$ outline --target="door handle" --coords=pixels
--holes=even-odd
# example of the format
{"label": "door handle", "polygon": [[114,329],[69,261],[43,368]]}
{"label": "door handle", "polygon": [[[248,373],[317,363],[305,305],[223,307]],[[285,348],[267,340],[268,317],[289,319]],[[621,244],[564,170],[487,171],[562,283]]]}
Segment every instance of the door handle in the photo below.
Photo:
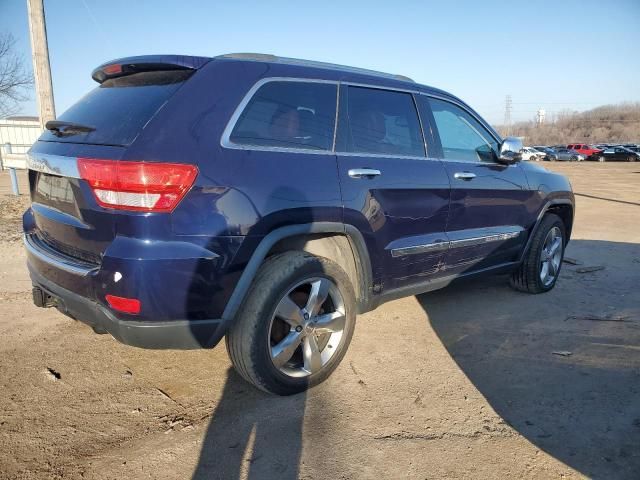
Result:
{"label": "door handle", "polygon": [[458,172],[454,174],[454,178],[456,179],[468,181],[471,180],[477,176],[473,173],[469,172]]}
{"label": "door handle", "polygon": [[352,178],[370,178],[381,175],[381,171],[376,169],[364,168],[357,168],[355,169],[348,169],[348,175]]}

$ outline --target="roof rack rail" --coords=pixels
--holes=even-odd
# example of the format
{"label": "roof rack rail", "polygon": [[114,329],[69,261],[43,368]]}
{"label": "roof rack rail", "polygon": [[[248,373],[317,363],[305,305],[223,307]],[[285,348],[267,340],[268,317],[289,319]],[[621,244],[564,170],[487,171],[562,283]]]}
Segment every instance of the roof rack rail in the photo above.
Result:
{"label": "roof rack rail", "polygon": [[232,53],[218,56],[217,58],[233,59],[240,60],[257,61],[320,68],[343,71],[349,73],[369,75],[391,79],[415,83],[415,81],[407,76],[382,72],[361,68],[341,65],[324,62],[300,59],[276,56],[271,54],[251,53]]}

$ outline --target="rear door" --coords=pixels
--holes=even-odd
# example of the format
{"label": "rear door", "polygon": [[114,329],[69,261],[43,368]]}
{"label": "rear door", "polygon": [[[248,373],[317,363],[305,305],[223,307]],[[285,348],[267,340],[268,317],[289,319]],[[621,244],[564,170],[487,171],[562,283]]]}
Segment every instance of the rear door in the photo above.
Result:
{"label": "rear door", "polygon": [[363,234],[371,252],[374,280],[382,282],[385,290],[406,286],[440,275],[446,247],[445,229],[449,206],[450,187],[448,177],[441,161],[426,155],[420,122],[413,95],[407,92],[345,84],[341,84],[339,124],[336,147],[343,201],[345,222],[356,226]]}
{"label": "rear door", "polygon": [[83,125],[80,130],[45,131],[29,153],[29,178],[32,203],[29,230],[33,241],[43,242],[47,247],[89,264],[98,264],[104,251],[116,234],[116,219],[120,211],[99,206],[93,191],[82,178],[78,165],[78,158],[103,159],[117,161],[123,158],[126,148],[133,143],[144,127],[191,75],[192,70],[168,70],[164,71],[145,71],[106,80],[84,97],[57,119],[61,125]]}
{"label": "rear door", "polygon": [[442,160],[451,182],[451,203],[447,224],[447,235],[450,241],[445,261],[448,274],[460,274],[484,269],[515,260],[523,248],[527,237],[525,229],[529,226],[531,219],[526,207],[533,194],[529,189],[525,174],[519,164],[509,166],[497,163],[498,140],[471,112],[461,105],[444,99],[421,96],[420,103],[423,121],[427,121],[435,133],[436,145],[434,149]]}

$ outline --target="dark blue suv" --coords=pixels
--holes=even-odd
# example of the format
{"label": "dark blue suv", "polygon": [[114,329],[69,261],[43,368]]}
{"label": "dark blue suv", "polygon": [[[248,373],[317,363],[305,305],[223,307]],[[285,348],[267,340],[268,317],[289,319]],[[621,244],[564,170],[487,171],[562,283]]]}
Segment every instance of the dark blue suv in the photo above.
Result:
{"label": "dark blue suv", "polygon": [[239,374],[258,387],[277,394],[292,394],[324,380],[341,362],[353,334],[356,314],[366,312],[389,300],[440,288],[471,274],[511,273],[511,285],[522,291],[539,294],[555,287],[574,219],[574,200],[569,181],[536,165],[519,162],[520,140],[501,137],[463,101],[443,91],[417,84],[405,77],[349,67],[256,54],[235,54],[209,58],[165,55],[124,58],[102,65],[91,74],[99,86],[51,123],[29,153],[29,176],[32,204],[24,216],[24,237],[36,306],[53,307],[127,344],[147,348],[212,348],[226,335],[227,350]]}

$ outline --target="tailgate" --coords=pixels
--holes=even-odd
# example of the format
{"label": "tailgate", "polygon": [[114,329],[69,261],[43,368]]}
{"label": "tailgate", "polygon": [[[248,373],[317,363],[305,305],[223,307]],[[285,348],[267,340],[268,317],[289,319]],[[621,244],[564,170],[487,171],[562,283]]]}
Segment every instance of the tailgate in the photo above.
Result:
{"label": "tailgate", "polygon": [[97,265],[101,262],[102,253],[116,236],[116,215],[111,211],[98,206],[92,191],[85,181],[80,179],[77,164],[77,157],[96,156],[119,159],[124,152],[125,148],[75,145],[71,148],[61,148],[60,144],[51,144],[47,142],[37,142],[29,153],[29,179],[32,204],[31,208],[34,222],[32,234],[39,241],[56,251],[85,263]]}
{"label": "tailgate", "polygon": [[[159,194],[144,191],[129,193],[116,193],[114,184],[123,179],[117,177],[115,164],[127,164],[123,157],[127,149],[171,98],[188,80],[198,66],[206,60],[195,57],[150,56],[125,59],[99,67],[93,74],[99,85],[67,110],[57,120],[47,122],[47,129],[28,153],[29,176],[33,221],[26,227],[33,240],[45,244],[47,248],[88,265],[99,265],[103,254],[115,237],[118,218],[128,213],[118,209],[118,201],[133,202],[132,209],[143,209],[149,202],[158,201]],[[132,175],[145,183],[146,166],[138,164],[134,166]],[[81,169],[91,161],[91,176],[98,180],[92,186],[87,180],[87,172]],[[161,180],[171,181],[173,171],[169,171]]]}

